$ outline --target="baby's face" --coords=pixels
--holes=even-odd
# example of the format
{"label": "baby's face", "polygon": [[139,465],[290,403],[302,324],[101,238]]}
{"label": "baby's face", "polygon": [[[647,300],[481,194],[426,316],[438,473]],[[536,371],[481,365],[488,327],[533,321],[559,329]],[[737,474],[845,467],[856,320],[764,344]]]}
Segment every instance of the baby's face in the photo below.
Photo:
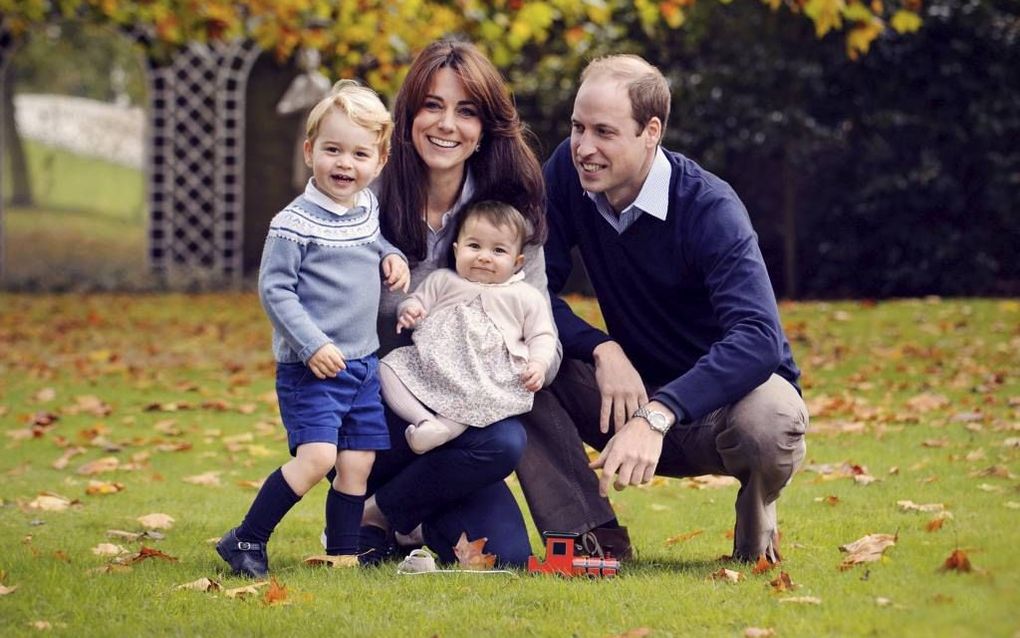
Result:
{"label": "baby's face", "polygon": [[457,272],[462,277],[475,283],[504,283],[513,275],[523,262],[524,258],[521,252],[520,242],[512,228],[508,226],[496,226],[481,217],[471,217],[463,225],[456,241],[453,245]]}

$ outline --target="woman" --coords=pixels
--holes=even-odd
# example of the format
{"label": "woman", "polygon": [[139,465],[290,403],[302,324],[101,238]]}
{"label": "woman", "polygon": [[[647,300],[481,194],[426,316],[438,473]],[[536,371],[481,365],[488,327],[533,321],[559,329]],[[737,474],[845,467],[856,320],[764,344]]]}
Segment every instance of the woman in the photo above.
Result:
{"label": "woman", "polygon": [[[432,43],[415,58],[392,108],[395,124],[390,158],[380,178],[379,195],[383,230],[389,240],[404,251],[411,264],[411,290],[435,269],[446,266],[458,215],[471,201],[502,200],[521,210],[531,227],[525,251],[525,280],[544,293],[547,289],[541,244],[545,239],[544,192],[540,165],[524,138],[525,133],[505,84],[495,67],[471,44],[447,39]],[[425,542],[445,560],[453,561],[452,547],[465,532],[470,540],[487,537],[486,553],[495,554],[501,564],[523,565],[531,551],[522,515],[503,479],[514,470],[527,440],[521,422],[510,418],[484,428],[473,428],[453,441],[419,456],[410,451],[403,433],[407,424],[388,411],[393,449],[378,456],[370,479],[361,539],[368,561],[392,552],[390,533],[410,534],[421,523]],[[407,332],[396,335],[396,307],[403,296],[384,290],[379,313],[380,356],[411,342]],[[560,357],[558,353],[546,379],[554,377]]]}

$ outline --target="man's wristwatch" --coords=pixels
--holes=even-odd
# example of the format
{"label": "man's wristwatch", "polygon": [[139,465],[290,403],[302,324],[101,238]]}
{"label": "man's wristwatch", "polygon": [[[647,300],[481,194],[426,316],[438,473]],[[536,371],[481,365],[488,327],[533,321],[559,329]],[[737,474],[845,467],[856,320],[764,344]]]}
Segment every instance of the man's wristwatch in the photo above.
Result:
{"label": "man's wristwatch", "polygon": [[635,411],[632,418],[640,417],[646,420],[652,430],[660,434],[664,435],[670,430],[669,418],[665,413],[643,406]]}

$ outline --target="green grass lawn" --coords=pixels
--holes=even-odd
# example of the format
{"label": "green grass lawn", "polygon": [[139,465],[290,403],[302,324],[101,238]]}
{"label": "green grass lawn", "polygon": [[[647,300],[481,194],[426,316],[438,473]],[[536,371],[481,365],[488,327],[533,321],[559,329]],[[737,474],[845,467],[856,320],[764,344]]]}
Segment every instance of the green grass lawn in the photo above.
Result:
{"label": "green grass lawn", "polygon": [[4,167],[3,256],[1,283],[8,288],[34,290],[65,290],[102,289],[141,285],[146,279],[146,206],[142,171],[80,156],[26,140],[26,154],[35,203],[32,207],[9,206],[10,179],[6,162]]}
{"label": "green grass lawn", "polygon": [[[318,634],[393,636],[743,636],[747,628],[773,629],[776,636],[1015,636],[1020,629],[1020,500],[1017,461],[1020,450],[1020,386],[1016,374],[1020,344],[1020,303],[1014,300],[913,300],[879,303],[785,303],[782,314],[804,375],[805,394],[813,413],[807,461],[779,503],[784,563],[764,575],[719,559],[730,551],[734,486],[696,488],[689,480],[664,480],[614,494],[613,501],[639,550],[639,560],[611,581],[566,580],[522,574],[396,575],[395,566],[343,571],[302,566],[301,558],[320,552],[324,485],[312,490],[283,523],[270,544],[272,572],[287,594],[283,604],[267,604],[264,592],[244,599],[174,588],[207,576],[227,590],[249,582],[226,574],[209,541],[239,521],[255,492],[244,482],[259,480],[288,458],[273,395],[268,325],[251,294],[120,296],[0,296],[0,478],[0,593],[0,630],[3,636],[38,634],[35,622],[57,636],[201,635],[210,636]],[[899,535],[882,560],[840,571],[841,546],[873,532]],[[102,543],[115,543],[136,554],[144,544],[178,560],[151,558],[122,571],[105,571],[111,560],[91,551]],[[142,531],[138,516],[165,513],[176,521],[161,540],[129,541],[108,537],[108,530]],[[940,529],[928,531],[935,514],[904,511],[896,503],[941,504],[951,513]],[[42,492],[56,493],[74,503],[63,512],[33,508]],[[970,558],[970,573],[939,570],[957,548]],[[769,583],[782,569],[799,588],[776,593]],[[743,581],[731,583],[710,579],[722,566],[743,572]],[[90,481],[102,482],[116,494],[88,494]],[[215,475],[219,485],[194,484],[186,478]],[[576,302],[584,315],[598,317],[593,303]],[[104,458],[109,472],[83,474]],[[53,463],[76,452],[61,470]],[[542,549],[533,529],[533,549]]]}

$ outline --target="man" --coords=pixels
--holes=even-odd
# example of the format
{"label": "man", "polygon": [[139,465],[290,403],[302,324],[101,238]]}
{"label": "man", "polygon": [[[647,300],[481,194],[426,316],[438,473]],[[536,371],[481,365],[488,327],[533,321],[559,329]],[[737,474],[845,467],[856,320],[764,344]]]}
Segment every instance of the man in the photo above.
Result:
{"label": "man", "polygon": [[[629,557],[631,549],[626,529],[620,527],[606,497],[610,484],[619,489],[648,482],[656,473],[669,476],[731,475],[742,483],[737,497],[733,557],[744,561],[780,561],[775,501],[804,457],[808,415],[797,384],[799,374],[780,323],[773,290],[746,210],[731,187],[686,157],[659,147],[670,110],[669,88],[660,71],[638,56],[618,55],[595,60],[584,70],[574,105],[571,138],[560,145],[545,165],[550,235],[545,251],[550,292],[565,359],[554,384],[538,394],[527,422],[529,443],[517,472],[539,531],[590,532],[618,556]],[[606,322],[608,335],[585,322],[558,296],[571,270],[571,249],[578,247]],[[590,467],[580,440],[602,451]],[[601,481],[591,470],[602,468]]]}

